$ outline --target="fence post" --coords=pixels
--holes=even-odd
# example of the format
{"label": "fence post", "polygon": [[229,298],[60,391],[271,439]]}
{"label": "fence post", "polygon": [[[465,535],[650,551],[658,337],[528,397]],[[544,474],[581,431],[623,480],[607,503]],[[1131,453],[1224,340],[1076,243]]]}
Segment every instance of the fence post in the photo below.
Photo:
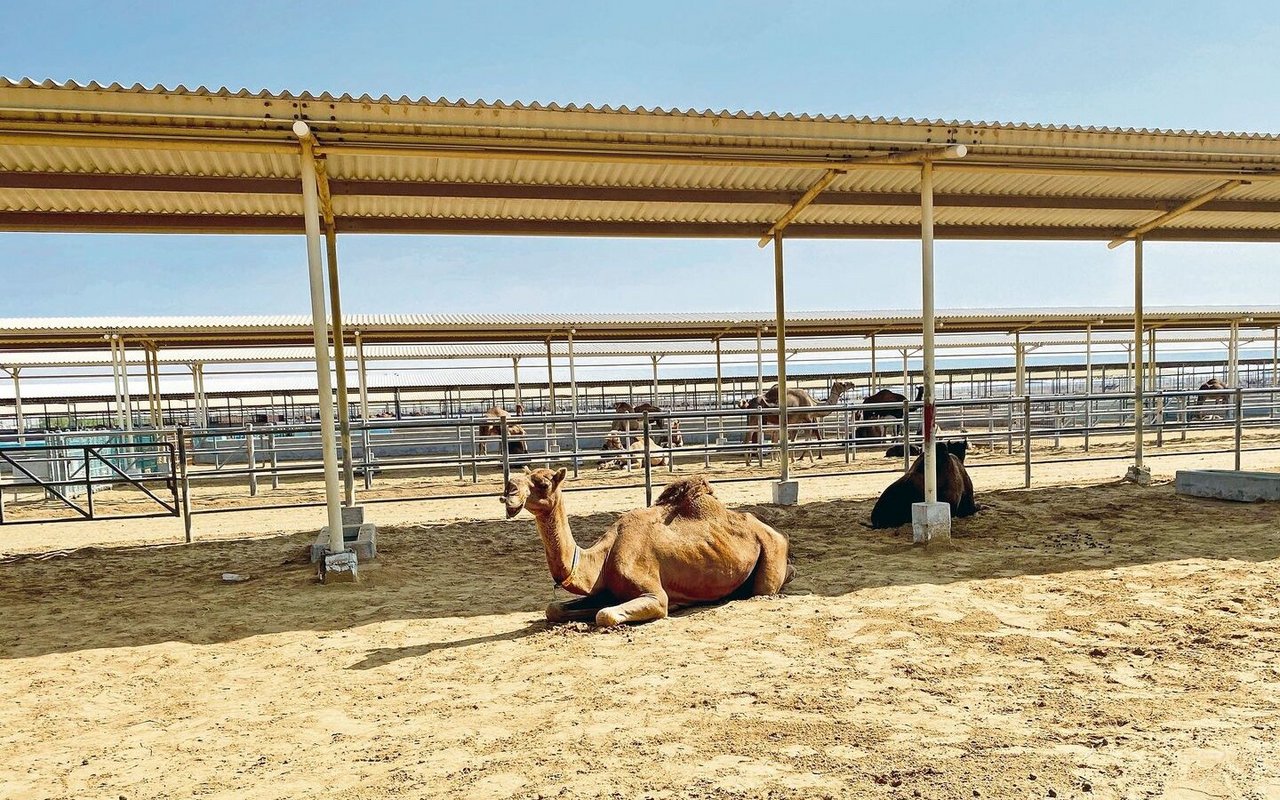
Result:
{"label": "fence post", "polygon": [[1163,390],[1158,390],[1156,394],[1155,403],[1155,411],[1156,417],[1155,422],[1157,438],[1156,445],[1158,448],[1163,446],[1164,410],[1164,395]]}
{"label": "fence post", "polygon": [[[84,492],[87,496],[86,502],[88,505],[88,518],[93,519],[93,483],[92,466],[88,457],[88,448],[86,447],[80,452],[84,458]],[[45,499],[49,499],[49,492],[45,491]],[[67,464],[67,470],[70,471],[70,461]]]}
{"label": "fence post", "polygon": [[910,445],[910,434],[909,417],[910,409],[908,400],[904,400],[903,405],[902,426],[903,468],[904,474],[910,471],[911,462]]}
{"label": "fence post", "polygon": [[[476,445],[477,440],[476,435],[476,429],[474,425],[468,425],[468,433],[471,461],[471,475],[473,484],[478,483],[478,471]],[[485,455],[487,458],[487,450],[488,444],[486,440],[485,445]]]}
{"label": "fence post", "polygon": [[756,415],[757,438],[758,452],[758,465],[763,470],[763,459],[765,452],[764,438],[763,411],[759,411]]}
{"label": "fence post", "polygon": [[190,488],[186,454],[186,427],[179,425],[177,429],[178,459],[180,472],[181,494],[181,505],[184,528],[184,538],[186,543],[192,543],[192,522],[190,504]]}
{"label": "fence post", "polygon": [[1013,438],[1012,434],[1013,424],[1013,410],[1012,397],[1007,404],[1006,409],[1007,447],[1008,454],[1012,455],[1014,451],[1013,446]]}
{"label": "fence post", "polygon": [[1024,435],[1023,439],[1024,455],[1024,488],[1030,488],[1031,484],[1032,457],[1031,436],[1031,396],[1028,394],[1023,396],[1023,411]]}
{"label": "fence post", "polygon": [[1234,450],[1235,464],[1234,468],[1237,472],[1241,470],[1241,454],[1243,418],[1243,401],[1242,388],[1236,387],[1234,401],[1235,407]]}
{"label": "fence post", "polygon": [[1090,450],[1090,432],[1092,425],[1092,407],[1093,405],[1091,389],[1087,389],[1084,402],[1084,416],[1083,420],[1084,430],[1084,450],[1087,454]]}
{"label": "fence post", "polygon": [[844,442],[844,452],[846,465],[852,462],[852,444],[854,433],[851,427],[851,412],[847,407],[843,412]]}
{"label": "fence post", "polygon": [[[710,464],[709,437],[709,417],[703,416],[703,426],[704,440],[703,444],[704,460],[704,469],[709,469]],[[717,405],[719,428],[721,433],[717,440],[718,445],[723,438],[723,417],[720,413]]]}
{"label": "fence post", "polygon": [[371,449],[371,441],[370,432],[367,426],[367,421],[362,422],[362,458],[364,469],[364,487],[366,491],[372,489],[374,455]]}
{"label": "fence post", "polygon": [[271,474],[272,490],[279,490],[278,455],[276,449],[276,443],[274,431],[268,433],[267,443],[270,453]]}
{"label": "fence post", "polygon": [[507,418],[504,416],[499,418],[500,430],[501,463],[504,493],[510,477],[509,431]]}
{"label": "fence post", "polygon": [[256,472],[256,463],[255,440],[253,428],[252,424],[245,424],[246,458],[248,469],[249,492],[251,497],[256,496],[258,492],[258,488]]}
{"label": "fence post", "polygon": [[[643,442],[645,487],[646,507],[651,506],[653,502],[652,471],[650,455],[650,424],[649,411],[643,412],[643,432],[644,440]],[[626,450],[624,444],[624,454]]]}
{"label": "fence post", "polygon": [[456,443],[458,463],[458,481],[464,480],[465,474],[465,466],[463,460],[463,444],[462,431],[459,423],[454,425],[454,436]]}

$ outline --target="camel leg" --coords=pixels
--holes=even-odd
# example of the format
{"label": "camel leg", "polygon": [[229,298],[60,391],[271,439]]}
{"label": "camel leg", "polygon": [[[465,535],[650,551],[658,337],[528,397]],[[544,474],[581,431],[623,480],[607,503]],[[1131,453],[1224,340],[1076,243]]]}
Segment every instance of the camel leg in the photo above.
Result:
{"label": "camel leg", "polygon": [[754,572],[752,584],[752,595],[769,595],[778,594],[784,585],[794,577],[794,569],[788,560],[789,550],[788,539],[770,527],[760,537],[761,550],[758,563]]}
{"label": "camel leg", "polygon": [[559,623],[575,621],[590,622],[594,620],[600,609],[614,603],[616,598],[609,594],[601,594],[584,597],[578,597],[566,600],[556,601],[549,604],[546,610],[546,618],[548,622]]}
{"label": "camel leg", "polygon": [[668,617],[668,599],[664,591],[659,591],[645,594],[618,605],[601,609],[595,616],[596,625],[603,627],[609,627],[630,622],[644,622]]}

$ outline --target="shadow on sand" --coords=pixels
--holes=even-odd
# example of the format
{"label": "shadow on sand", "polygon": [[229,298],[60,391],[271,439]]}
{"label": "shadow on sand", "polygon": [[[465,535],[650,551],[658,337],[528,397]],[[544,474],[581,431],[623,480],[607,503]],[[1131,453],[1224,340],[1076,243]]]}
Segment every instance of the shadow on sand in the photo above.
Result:
{"label": "shadow on sand", "polygon": [[[487,521],[388,528],[380,533],[380,559],[363,567],[360,585],[319,586],[304,553],[311,537],[299,535],[254,540],[136,548],[92,548],[52,557],[16,557],[0,563],[0,602],[10,623],[0,630],[0,658],[11,659],[100,648],[133,647],[169,641],[208,644],[288,631],[331,631],[395,620],[540,613],[549,598],[547,569],[531,518],[511,522]],[[1274,506],[1234,504],[1176,496],[1169,485],[1143,489],[1122,483],[1083,487],[980,493],[983,513],[955,523],[953,543],[939,547],[912,547],[908,529],[877,531],[865,527],[873,501],[818,502],[792,508],[752,507],[762,518],[790,536],[797,575],[787,594],[837,596],[873,586],[927,584],[1079,570],[1098,570],[1192,558],[1262,561],[1280,557]],[[526,637],[545,628],[540,621],[512,632],[373,652],[352,668],[363,669],[434,651]],[[612,522],[616,514],[571,517],[571,524],[585,545]],[[250,581],[222,584],[221,572],[248,574]]]}

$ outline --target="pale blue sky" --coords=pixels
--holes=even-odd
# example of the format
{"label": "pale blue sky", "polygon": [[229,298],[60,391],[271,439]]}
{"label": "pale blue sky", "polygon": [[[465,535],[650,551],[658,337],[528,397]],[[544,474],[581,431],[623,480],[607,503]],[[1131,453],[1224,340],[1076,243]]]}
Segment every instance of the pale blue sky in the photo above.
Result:
{"label": "pale blue sky", "polygon": [[[480,99],[928,117],[1280,132],[1280,106],[1273,101],[1280,78],[1280,8],[1271,3],[1109,2],[998,2],[824,3],[815,2],[477,3],[222,2],[208,3],[8,3],[0,31],[0,75],[21,77],[241,87]],[[344,307],[351,312],[521,311],[530,312],[772,310],[772,256],[749,241],[346,236],[342,241]],[[306,312],[308,305],[304,246],[298,237],[124,236],[0,234],[1,316]],[[1108,251],[1102,243],[942,243],[938,250],[938,306],[1122,305],[1131,301],[1129,250]],[[918,308],[918,244],[911,242],[796,242],[787,247],[789,309]],[[1270,304],[1280,299],[1280,246],[1150,244],[1147,299],[1152,304]]]}

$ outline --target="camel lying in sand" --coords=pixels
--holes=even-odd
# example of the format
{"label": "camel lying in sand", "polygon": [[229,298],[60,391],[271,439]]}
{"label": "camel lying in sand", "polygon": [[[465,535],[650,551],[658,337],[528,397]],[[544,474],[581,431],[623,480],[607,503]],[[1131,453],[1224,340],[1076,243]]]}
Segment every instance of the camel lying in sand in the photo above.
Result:
{"label": "camel lying in sand", "polygon": [[[981,510],[975,500],[973,484],[963,463],[969,446],[966,440],[936,441],[935,450],[938,501],[949,503],[952,517],[967,517]],[[897,527],[912,522],[912,504],[924,501],[924,458],[922,454],[912,465],[909,471],[884,490],[873,508],[871,515],[871,528]]]}
{"label": "camel lying in sand", "polygon": [[534,516],[545,550],[548,566],[556,585],[582,598],[550,603],[545,614],[550,622],[591,621],[602,627],[665,618],[672,607],[749,596],[776,594],[793,577],[787,538],[749,513],[736,512],[722,505],[703,476],[683,478],[668,485],[654,506],[626,512],[590,548],[581,548],[572,537],[561,489],[567,471],[527,470],[510,477],[503,498],[508,519],[525,509]]}
{"label": "camel lying in sand", "polygon": [[[645,446],[643,438],[637,437],[624,449],[620,438],[617,433],[611,433],[604,439],[598,469],[630,469],[634,467],[643,466]],[[663,466],[667,463],[665,456],[661,455],[661,445],[651,437],[649,440],[650,466]]]}

